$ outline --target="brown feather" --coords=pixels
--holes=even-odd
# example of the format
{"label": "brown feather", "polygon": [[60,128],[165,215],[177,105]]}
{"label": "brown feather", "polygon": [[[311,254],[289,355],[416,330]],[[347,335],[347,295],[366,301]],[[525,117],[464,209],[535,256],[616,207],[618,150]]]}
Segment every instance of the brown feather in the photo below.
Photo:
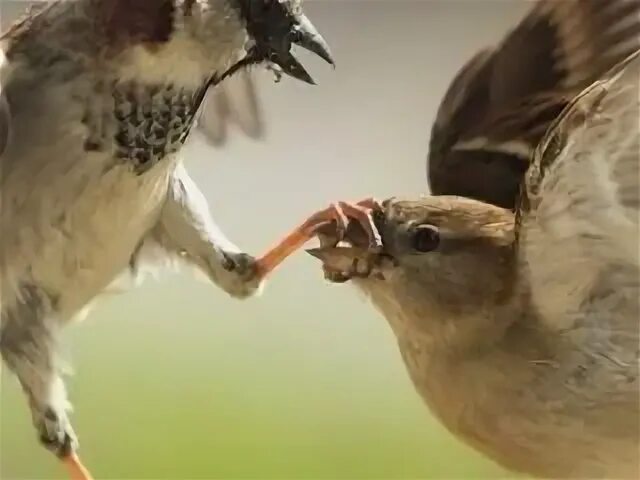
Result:
{"label": "brown feather", "polygon": [[43,14],[52,8],[62,0],[55,0],[57,1],[35,3],[26,8],[23,14],[5,30],[0,33],[0,40],[17,40],[28,35],[33,31],[32,26]]}
{"label": "brown feather", "polygon": [[[428,175],[432,194],[466,195],[508,208],[514,208],[519,186],[533,151],[551,124],[573,97],[634,51],[640,47],[640,2],[636,0],[540,0],[530,11],[515,29],[493,50],[485,50],[469,61],[456,76],[442,102],[432,129],[428,162]],[[514,145],[518,147],[518,152],[512,152]]]}
{"label": "brown feather", "polygon": [[96,0],[96,4],[98,15],[99,26],[104,29],[105,35],[110,42],[117,43],[122,42],[163,43],[168,41],[173,31],[175,7],[173,0]]}

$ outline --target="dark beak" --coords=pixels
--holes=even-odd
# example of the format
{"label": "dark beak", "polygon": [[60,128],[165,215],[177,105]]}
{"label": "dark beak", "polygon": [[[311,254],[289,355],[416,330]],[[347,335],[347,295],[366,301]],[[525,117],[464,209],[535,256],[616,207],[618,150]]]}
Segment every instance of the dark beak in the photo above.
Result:
{"label": "dark beak", "polygon": [[308,250],[308,253],[321,261],[323,268],[325,278],[331,282],[336,283],[344,283],[353,278],[370,278],[385,279],[382,271],[378,268],[382,257],[379,253],[358,247],[338,246],[327,246]]}
{"label": "dark beak", "polygon": [[291,29],[284,41],[278,42],[279,45],[270,44],[267,60],[281,68],[283,73],[309,84],[316,85],[313,79],[302,65],[292,54],[291,49],[293,44],[297,45],[317,55],[331,65],[335,67],[335,63],[327,43],[304,14],[299,14],[293,18]]}

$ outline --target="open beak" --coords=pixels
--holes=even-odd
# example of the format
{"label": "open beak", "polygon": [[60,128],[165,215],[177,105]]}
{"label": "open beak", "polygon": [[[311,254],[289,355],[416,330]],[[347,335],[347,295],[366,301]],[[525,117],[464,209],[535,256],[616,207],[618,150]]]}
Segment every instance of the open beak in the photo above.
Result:
{"label": "open beak", "polygon": [[327,246],[308,250],[306,252],[322,261],[325,278],[335,283],[343,283],[353,278],[367,278],[373,275],[378,276],[380,273],[377,267],[381,258],[380,254],[365,248],[345,246]]}
{"label": "open beak", "polygon": [[342,247],[338,246],[332,247],[329,246],[305,250],[310,254],[324,263],[322,264],[332,270],[343,272],[347,272],[356,264],[364,262],[367,263],[369,259],[369,251],[356,247]]}
{"label": "open beak", "polygon": [[292,45],[295,44],[317,55],[331,65],[335,67],[335,62],[329,48],[328,44],[318,32],[313,25],[305,15],[299,14],[293,18],[291,29],[284,40],[279,42],[271,41],[269,46],[266,60],[278,66],[283,73],[309,84],[316,85],[313,79],[302,65],[294,56],[291,51]]}

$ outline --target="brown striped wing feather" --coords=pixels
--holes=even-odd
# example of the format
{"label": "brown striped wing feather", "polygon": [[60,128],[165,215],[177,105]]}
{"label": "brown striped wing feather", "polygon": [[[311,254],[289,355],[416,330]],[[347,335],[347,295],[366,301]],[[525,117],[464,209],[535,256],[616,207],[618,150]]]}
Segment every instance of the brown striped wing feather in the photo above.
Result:
{"label": "brown striped wing feather", "polygon": [[432,193],[468,196],[509,208],[514,207],[520,183],[528,166],[534,149],[553,121],[574,96],[640,47],[640,0],[541,0],[535,4],[518,26],[494,49],[485,49],[468,62],[455,77],[441,104],[431,135],[428,163],[428,176]]}

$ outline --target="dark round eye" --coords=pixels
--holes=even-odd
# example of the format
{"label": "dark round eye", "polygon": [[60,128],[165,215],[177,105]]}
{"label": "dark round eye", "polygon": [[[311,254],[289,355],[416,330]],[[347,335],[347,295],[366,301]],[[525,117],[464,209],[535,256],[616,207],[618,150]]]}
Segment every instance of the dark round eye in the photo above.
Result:
{"label": "dark round eye", "polygon": [[412,233],[411,240],[411,245],[414,250],[421,253],[426,253],[434,250],[438,248],[440,241],[440,235],[438,229],[430,225],[421,225],[416,227]]}

